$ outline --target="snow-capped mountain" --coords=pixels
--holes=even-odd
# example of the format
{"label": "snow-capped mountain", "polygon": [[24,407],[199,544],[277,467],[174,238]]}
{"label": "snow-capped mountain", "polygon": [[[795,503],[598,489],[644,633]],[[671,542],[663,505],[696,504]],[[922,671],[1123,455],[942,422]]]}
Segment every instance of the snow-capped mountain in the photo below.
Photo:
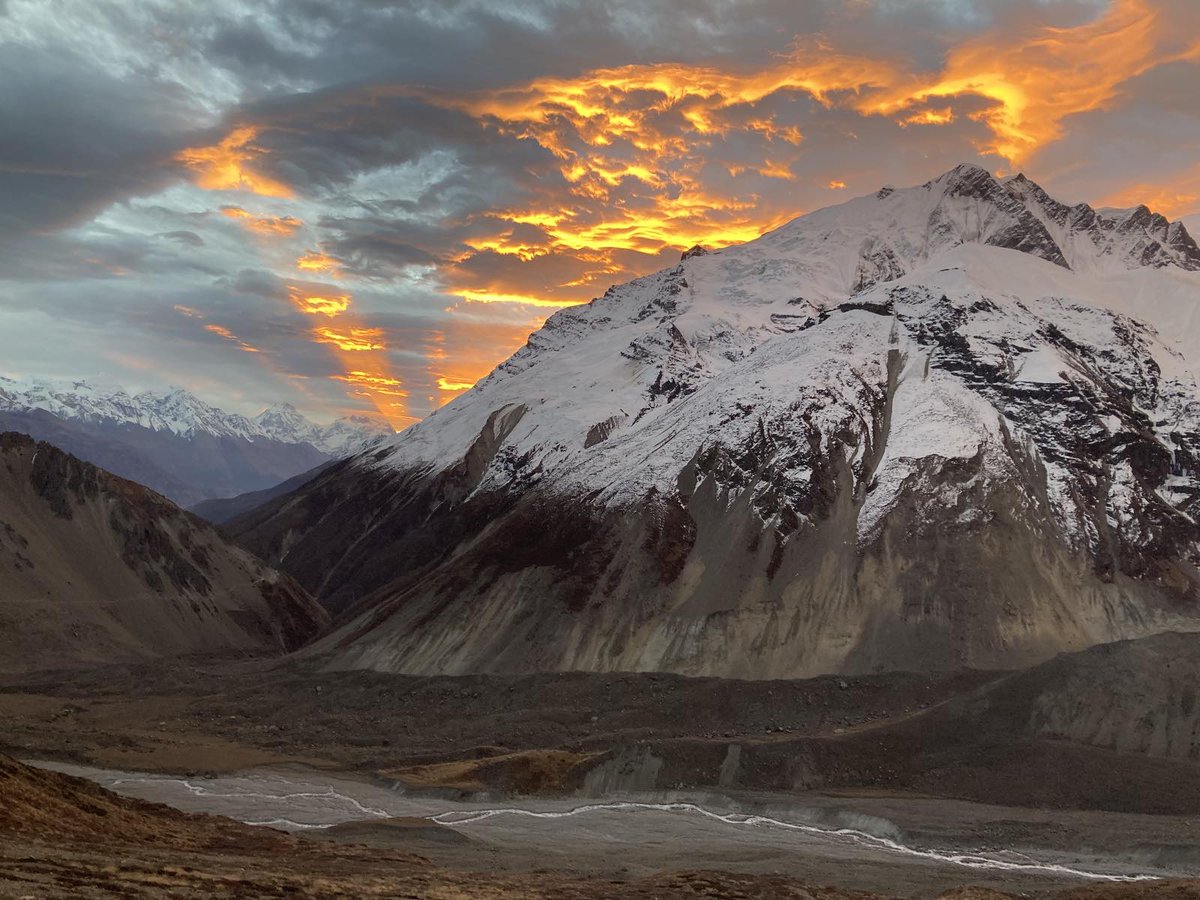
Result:
{"label": "snow-capped mountain", "polygon": [[258,438],[268,438],[285,443],[307,443],[334,458],[352,455],[394,431],[382,420],[360,415],[342,417],[326,426],[320,426],[305,417],[290,403],[275,403],[253,418],[226,411],[207,403],[181,387],[172,387],[165,394],[146,391],[131,396],[119,387],[98,386],[85,381],[59,382],[41,379],[20,381],[0,376],[0,410],[15,411],[44,410],[60,417],[93,422],[103,421],[140,426],[153,431],[168,431],[179,436],[192,436],[201,433],[217,437],[235,437],[252,441]]}
{"label": "snow-capped mountain", "polygon": [[25,433],[53,443],[90,462],[151,487],[186,506],[213,497],[225,497],[267,488],[331,459],[338,459],[360,452],[393,431],[382,421],[363,416],[347,416],[323,427],[312,422],[288,404],[276,404],[252,418],[218,409],[179,386],[162,393],[147,391],[132,395],[120,388],[79,381],[16,380],[0,377],[0,429]]}
{"label": "snow-capped mountain", "polygon": [[284,442],[309,443],[326,453],[332,458],[344,458],[363,451],[384,437],[393,435],[394,431],[384,420],[364,415],[344,415],[324,427],[311,422],[289,403],[277,403],[253,418],[252,423],[261,434]]}
{"label": "snow-capped mountain", "polygon": [[792,677],[832,672],[1025,665],[1062,650],[1169,629],[1200,630],[1200,401],[1194,373],[1200,361],[1200,250],[1185,228],[1141,207],[1118,211],[1060,204],[1023,175],[1003,181],[976,167],[962,166],[922,186],[880,192],[804,216],[746,245],[686,254],[677,266],[612,289],[586,306],[561,310],[515,355],[472,389],[412,428],[236,523],[245,541],[289,570],[344,618],[345,626],[318,646],[340,664],[413,672],[652,669],[749,677]]}

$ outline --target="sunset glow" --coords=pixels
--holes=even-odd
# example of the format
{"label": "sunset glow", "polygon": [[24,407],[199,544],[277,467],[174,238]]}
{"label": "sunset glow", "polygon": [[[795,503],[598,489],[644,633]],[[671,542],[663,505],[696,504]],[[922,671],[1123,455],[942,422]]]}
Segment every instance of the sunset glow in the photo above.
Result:
{"label": "sunset glow", "polygon": [[517,304],[538,307],[560,308],[567,305],[573,305],[569,302],[555,301],[529,296],[512,294],[494,293],[483,291],[463,291],[458,295],[469,302],[486,304],[495,303]]}
{"label": "sunset glow", "polygon": [[317,342],[332,344],[342,350],[356,352],[361,352],[387,349],[383,342],[383,329],[371,328],[351,328],[341,331],[328,327],[321,326],[313,329]]}
{"label": "sunset glow", "polygon": [[291,216],[257,217],[246,210],[236,206],[223,206],[220,211],[228,217],[237,220],[250,231],[267,236],[289,236],[302,226],[303,222]]}
{"label": "sunset glow", "polygon": [[[535,13],[518,2],[499,11],[457,5],[439,18],[398,6],[377,22],[375,7],[350,0],[336,14],[346,22],[346,49],[323,46],[329,23],[307,7],[246,18],[217,5],[191,56],[161,37],[188,31],[164,6],[135,5],[146,26],[138,38],[120,20],[93,33],[76,29],[98,71],[76,83],[135,85],[101,110],[74,152],[80,159],[0,159],[0,176],[55,181],[37,216],[0,218],[40,252],[16,255],[5,270],[31,270],[72,282],[71,294],[136,305],[148,333],[109,357],[148,355],[172,373],[194,344],[224,357],[240,386],[260,377],[329,411],[377,410],[398,426],[422,417],[467,389],[513,351],[554,310],[590,301],[611,286],[674,264],[693,245],[714,249],[750,241],[808,211],[873,193],[885,184],[919,184],[964,161],[1002,176],[1022,171],[1069,202],[1125,207],[1143,203],[1172,218],[1200,214],[1199,115],[1192,86],[1200,75],[1200,6],[1169,0],[1008,0],[916,4],[845,0],[701,16],[672,0],[659,7],[618,4],[592,24],[595,39],[577,38],[578,12],[554,4]],[[35,17],[17,32],[57,59],[59,32]],[[50,149],[75,147],[57,132],[42,142]],[[31,305],[46,294],[34,278],[28,290]],[[215,35],[241,36],[208,52]],[[428,45],[410,45],[428,29]]]}
{"label": "sunset glow", "polygon": [[307,251],[296,259],[296,268],[305,272],[325,274],[335,278],[339,276],[341,267],[339,261],[318,251]]}
{"label": "sunset glow", "polygon": [[319,315],[332,317],[344,312],[349,308],[351,299],[349,294],[341,293],[322,293],[308,287],[292,286],[288,288],[289,297],[298,309],[308,315]]}
{"label": "sunset glow", "polygon": [[258,349],[248,344],[241,340],[228,329],[222,326],[214,324],[208,324],[203,327],[208,332],[216,334],[221,337],[237,346],[241,351],[252,353],[259,353]]}
{"label": "sunset glow", "polygon": [[251,125],[242,125],[235,128],[213,146],[191,148],[180,151],[176,159],[192,171],[196,184],[201,188],[223,191],[241,191],[271,197],[289,197],[294,194],[287,185],[256,170],[255,163],[265,155],[265,151],[254,144],[259,129]]}

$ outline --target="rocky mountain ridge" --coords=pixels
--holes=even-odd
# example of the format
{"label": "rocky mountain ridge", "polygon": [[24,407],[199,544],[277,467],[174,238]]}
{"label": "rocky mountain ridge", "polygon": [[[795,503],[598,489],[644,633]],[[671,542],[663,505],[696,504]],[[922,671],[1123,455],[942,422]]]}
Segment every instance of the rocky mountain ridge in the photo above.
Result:
{"label": "rocky mountain ridge", "polygon": [[0,433],[0,629],[6,637],[0,650],[0,671],[22,671],[140,660],[169,654],[292,651],[313,637],[328,621],[323,611],[291,578],[266,566],[246,552],[229,544],[215,529],[146,488],[107,473],[48,444],[18,434]]}

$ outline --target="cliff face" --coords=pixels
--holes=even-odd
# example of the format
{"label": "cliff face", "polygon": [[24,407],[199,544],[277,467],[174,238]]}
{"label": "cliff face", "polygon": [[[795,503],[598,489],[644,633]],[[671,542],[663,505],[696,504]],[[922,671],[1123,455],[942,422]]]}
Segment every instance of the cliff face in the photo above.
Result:
{"label": "cliff face", "polygon": [[558,312],[515,356],[466,394],[413,428],[234,522],[234,532],[263,557],[284,567],[340,616],[340,628],[319,644],[335,664],[419,673],[556,669],[651,670],[747,677],[788,677],[895,669],[1026,666],[1061,651],[1169,629],[1200,630],[1200,531],[1193,516],[1200,485],[1200,408],[1193,370],[1200,338],[1192,313],[1200,301],[1200,252],[1184,228],[1140,209],[1111,213],[1058,204],[1024,177],[1001,182],[980,169],[961,167],[924,186],[880,193],[810,214],[750,244],[709,253],[689,252],[678,266],[613,289],[586,306]]}
{"label": "cliff face", "polygon": [[0,645],[0,668],[11,671],[114,662],[161,655],[259,650],[291,651],[315,635],[327,623],[327,616],[299,584],[225,541],[213,528],[151,491],[81,461],[48,444],[10,433],[0,435],[0,625],[6,638]]}

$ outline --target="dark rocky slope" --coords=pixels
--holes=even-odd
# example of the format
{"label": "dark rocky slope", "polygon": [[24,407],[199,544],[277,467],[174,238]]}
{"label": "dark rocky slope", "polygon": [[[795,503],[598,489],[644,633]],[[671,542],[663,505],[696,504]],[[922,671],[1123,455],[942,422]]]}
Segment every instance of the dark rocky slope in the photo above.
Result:
{"label": "dark rocky slope", "polygon": [[288,651],[300,647],[326,624],[326,614],[297,583],[222,539],[215,529],[146,488],[107,473],[52,446],[19,434],[0,434],[0,631],[0,669],[11,671],[119,661],[172,654],[243,651]]}

